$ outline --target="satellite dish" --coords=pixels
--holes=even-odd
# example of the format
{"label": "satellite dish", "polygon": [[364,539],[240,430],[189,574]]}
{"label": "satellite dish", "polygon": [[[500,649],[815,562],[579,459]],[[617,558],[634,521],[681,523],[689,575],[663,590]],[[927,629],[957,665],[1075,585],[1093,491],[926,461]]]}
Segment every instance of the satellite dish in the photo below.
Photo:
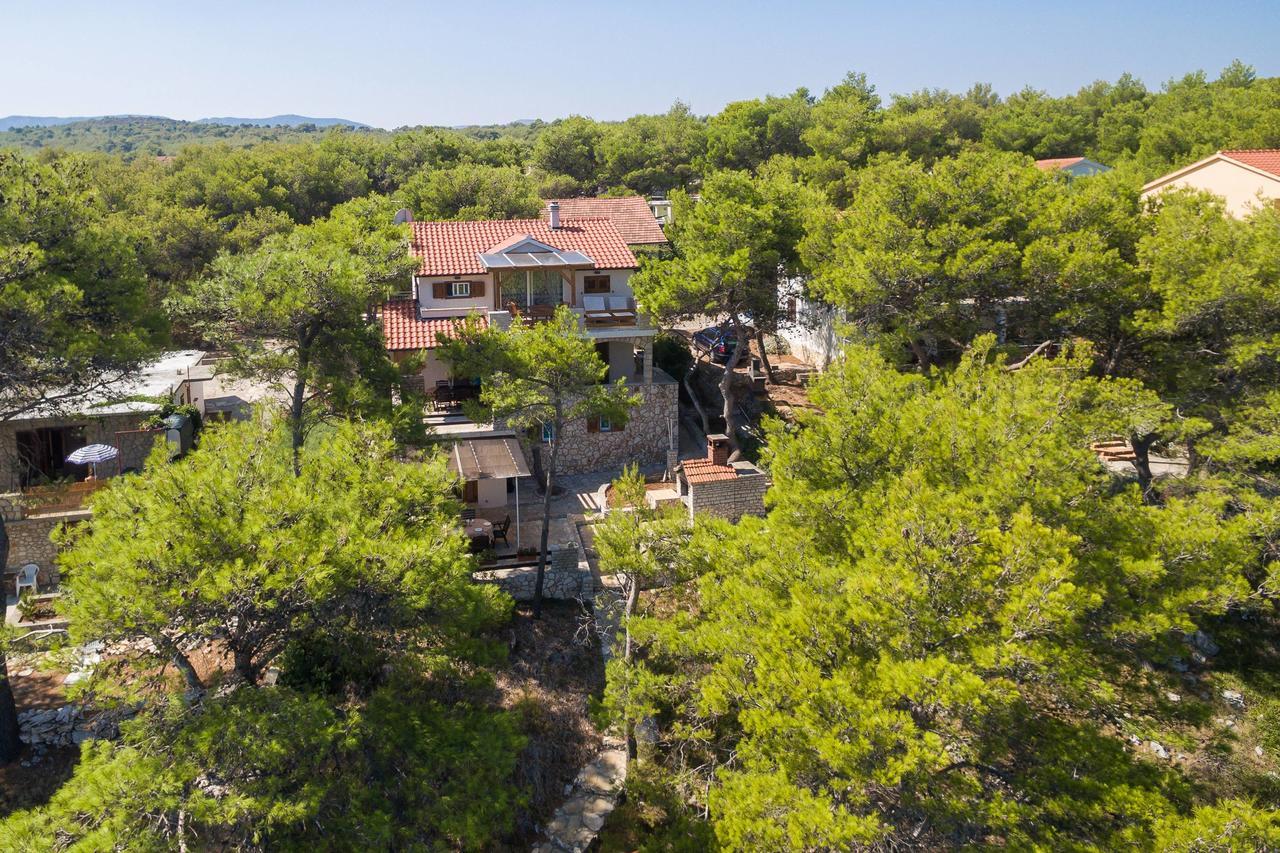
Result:
{"label": "satellite dish", "polygon": [[394,215],[393,222],[396,224],[401,224],[410,223],[414,221],[412,212],[407,208],[400,208]]}

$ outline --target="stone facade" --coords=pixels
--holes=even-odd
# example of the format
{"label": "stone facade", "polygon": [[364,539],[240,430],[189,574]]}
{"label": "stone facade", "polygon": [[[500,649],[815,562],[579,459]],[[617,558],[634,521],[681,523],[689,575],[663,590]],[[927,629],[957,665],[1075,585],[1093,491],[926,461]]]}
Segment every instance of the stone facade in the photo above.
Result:
{"label": "stone facade", "polygon": [[641,397],[641,403],[633,409],[625,427],[619,431],[593,432],[585,420],[574,422],[566,426],[558,462],[558,474],[575,474],[620,468],[630,463],[649,464],[664,464],[678,424],[678,387],[674,381],[655,369],[655,381],[651,384],[632,384],[629,389]]}
{"label": "stone facade", "polygon": [[685,484],[683,498],[691,514],[700,513],[721,517],[735,522],[745,515],[765,516],[764,497],[769,485],[767,476],[749,462],[730,463],[739,472],[737,477],[707,482]]}
{"label": "stone facade", "polygon": [[13,592],[13,577],[22,566],[33,563],[41,567],[36,580],[41,589],[52,589],[59,579],[56,559],[58,551],[50,537],[53,530],[63,523],[79,523],[91,517],[89,511],[81,510],[26,517],[21,508],[18,495],[0,495],[0,512],[4,513],[6,528],[10,541],[8,558],[4,568],[5,594]]}
{"label": "stone facade", "polygon": [[[555,600],[587,600],[593,598],[595,591],[595,580],[588,564],[581,559],[579,550],[575,542],[548,546],[548,562],[544,575],[543,598]],[[535,596],[537,566],[495,569],[473,573],[473,580],[497,585],[518,601],[531,601]]]}
{"label": "stone facade", "polygon": [[65,418],[13,421],[0,425],[0,492],[10,492],[20,488],[16,433],[41,428],[81,427],[86,444],[101,443],[118,447],[120,454],[117,460],[98,466],[98,478],[105,478],[130,468],[141,468],[158,437],[163,437],[164,430],[138,432],[139,425],[151,415],[133,414],[117,414],[97,417]]}

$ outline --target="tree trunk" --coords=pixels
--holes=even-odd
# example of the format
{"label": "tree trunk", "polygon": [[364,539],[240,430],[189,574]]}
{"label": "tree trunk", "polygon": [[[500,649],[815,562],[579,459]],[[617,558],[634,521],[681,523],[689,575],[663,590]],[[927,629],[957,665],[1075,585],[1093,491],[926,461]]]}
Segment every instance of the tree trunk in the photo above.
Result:
{"label": "tree trunk", "polygon": [[303,422],[307,384],[307,376],[311,355],[310,348],[314,343],[319,331],[315,323],[298,340],[298,361],[293,393],[290,403],[290,422],[292,441],[293,468],[295,476],[299,476],[301,472],[300,455],[305,437],[304,422]]}
{"label": "tree trunk", "polygon": [[[8,764],[16,759],[21,749],[16,707],[7,667],[7,659],[2,648],[0,648],[0,764]],[[0,510],[0,572],[7,564],[10,546],[4,514]]]}
{"label": "tree trunk", "polygon": [[733,355],[726,362],[720,385],[723,401],[723,417],[725,425],[725,433],[733,451],[737,452],[740,448],[736,432],[736,396],[732,386],[736,367],[741,361],[748,347],[745,330],[736,315],[732,320],[734,326],[736,342]]}
{"label": "tree trunk", "polygon": [[1130,437],[1130,443],[1135,456],[1133,464],[1136,471],[1141,492],[1145,502],[1152,503],[1153,494],[1151,488],[1153,480],[1153,476],[1150,465],[1150,449],[1157,439],[1156,434],[1150,433],[1142,436],[1134,435]]}
{"label": "tree trunk", "polygon": [[[306,382],[301,372],[300,372],[294,383],[294,388],[290,411],[290,424],[292,439],[292,454],[294,475],[299,476],[301,472],[300,459],[300,454],[304,441],[303,416]],[[301,366],[305,369],[306,363],[304,359]]]}
{"label": "tree trunk", "polygon": [[172,651],[171,658],[173,662],[182,673],[189,690],[204,693],[205,687],[187,656],[175,647],[171,646]]}
{"label": "tree trunk", "polygon": [[695,375],[698,363],[696,359],[685,375],[682,380],[684,386],[692,404],[700,419],[703,432],[704,435],[710,432],[710,427],[707,413],[700,401],[691,379]]}
{"label": "tree trunk", "polygon": [[762,330],[756,329],[755,338],[760,355],[761,362],[766,375],[766,379],[769,384],[776,384],[776,378],[765,348],[764,334]]}
{"label": "tree trunk", "polygon": [[629,582],[625,601],[623,622],[624,634],[624,650],[623,661],[630,663],[632,656],[632,641],[629,623],[638,600],[639,584],[639,577],[632,572]]}
{"label": "tree trunk", "polygon": [[545,489],[543,497],[543,515],[540,542],[540,548],[534,592],[533,619],[541,619],[542,600],[547,559],[551,505],[554,491],[554,482],[563,427],[562,419],[557,415],[554,424],[552,437],[550,458],[546,470]]}
{"label": "tree trunk", "polygon": [[913,336],[908,339],[908,344],[916,358],[921,371],[926,375],[930,375],[931,366],[929,356],[927,350],[921,346],[918,339]]}

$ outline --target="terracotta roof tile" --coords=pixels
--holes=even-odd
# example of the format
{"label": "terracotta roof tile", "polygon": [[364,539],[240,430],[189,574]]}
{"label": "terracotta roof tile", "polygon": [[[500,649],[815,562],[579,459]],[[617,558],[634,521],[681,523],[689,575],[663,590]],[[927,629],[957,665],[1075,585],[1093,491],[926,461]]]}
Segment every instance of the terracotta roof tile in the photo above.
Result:
{"label": "terracotta roof tile", "polygon": [[[460,316],[420,319],[415,301],[411,299],[393,299],[383,305],[381,317],[385,346],[390,351],[431,349],[437,346],[439,336],[455,328],[465,318]],[[472,314],[483,326],[487,326],[487,316],[477,311]]]}
{"label": "terracotta roof tile", "polygon": [[582,252],[594,261],[597,269],[621,269],[638,267],[636,259],[615,226],[606,218],[570,218],[562,216],[561,227],[553,231],[544,220],[444,221],[421,221],[412,223],[411,253],[422,260],[417,274],[427,276],[472,275],[487,272],[478,256],[514,237],[527,236],[558,249]]}
{"label": "terracotta roof tile", "polygon": [[1074,157],[1041,159],[1035,161],[1035,166],[1043,171],[1049,171],[1058,170],[1070,167],[1086,159],[1082,156]]}
{"label": "terracotta roof tile", "polygon": [[[645,199],[641,195],[615,198],[577,198],[555,199],[559,204],[562,218],[606,218],[611,220],[628,245],[660,244],[668,241]],[[544,219],[549,215],[545,206],[542,213]]]}
{"label": "terracotta roof tile", "polygon": [[1280,149],[1244,149],[1242,150],[1222,150],[1220,154],[1244,164],[1276,176],[1280,178]]}
{"label": "terracotta roof tile", "polygon": [[732,479],[737,478],[737,472],[733,467],[725,465],[718,465],[706,459],[692,459],[681,462],[681,469],[688,483],[695,484]]}

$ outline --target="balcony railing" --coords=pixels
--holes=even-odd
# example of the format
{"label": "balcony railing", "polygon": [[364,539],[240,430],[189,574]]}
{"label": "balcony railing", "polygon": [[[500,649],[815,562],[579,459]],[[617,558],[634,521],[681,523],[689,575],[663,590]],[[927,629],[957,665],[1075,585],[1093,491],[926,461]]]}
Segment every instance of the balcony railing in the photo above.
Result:
{"label": "balcony railing", "polygon": [[97,479],[65,484],[24,487],[21,492],[24,515],[28,517],[75,511],[81,509],[86,501],[93,493],[107,485],[107,479]]}

